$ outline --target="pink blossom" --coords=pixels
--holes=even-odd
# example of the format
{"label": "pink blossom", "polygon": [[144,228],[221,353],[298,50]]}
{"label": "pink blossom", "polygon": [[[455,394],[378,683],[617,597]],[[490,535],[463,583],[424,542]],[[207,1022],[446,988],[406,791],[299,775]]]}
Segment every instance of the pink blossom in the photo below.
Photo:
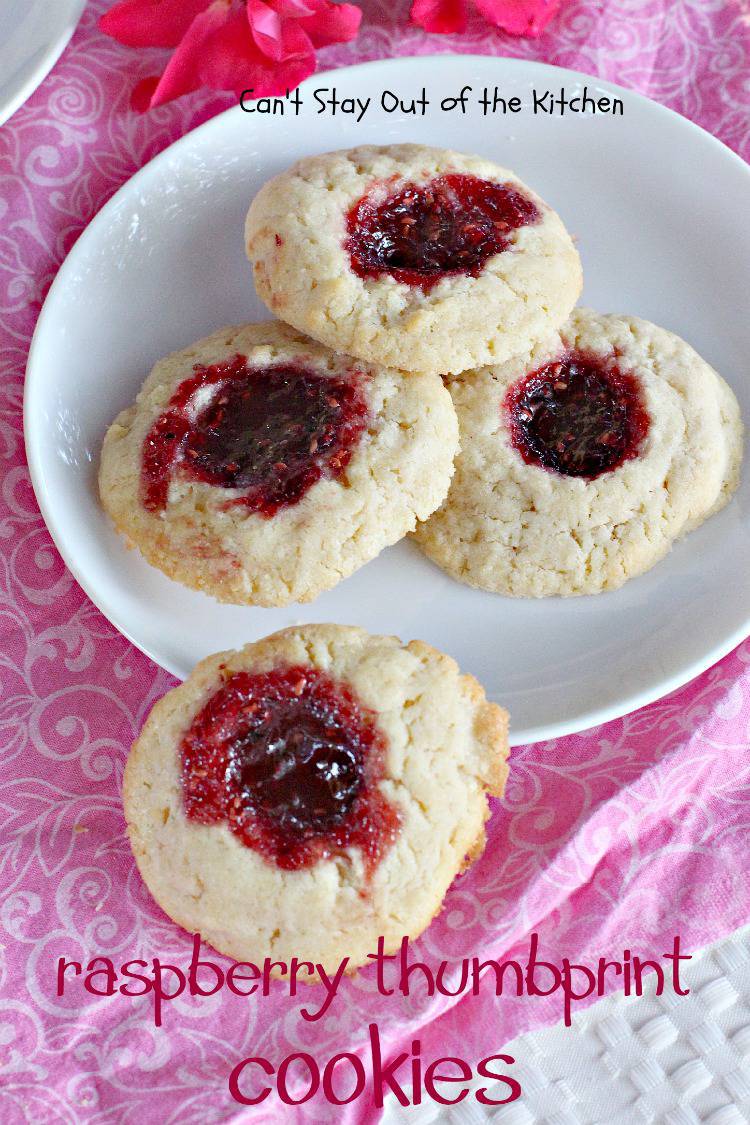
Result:
{"label": "pink blossom", "polygon": [[154,107],[202,87],[231,91],[237,95],[252,88],[254,97],[282,95],[315,71],[317,48],[354,39],[359,29],[362,13],[356,5],[325,0],[120,0],[99,20],[102,31],[129,46],[176,48],[159,80],[141,82],[133,104]]}

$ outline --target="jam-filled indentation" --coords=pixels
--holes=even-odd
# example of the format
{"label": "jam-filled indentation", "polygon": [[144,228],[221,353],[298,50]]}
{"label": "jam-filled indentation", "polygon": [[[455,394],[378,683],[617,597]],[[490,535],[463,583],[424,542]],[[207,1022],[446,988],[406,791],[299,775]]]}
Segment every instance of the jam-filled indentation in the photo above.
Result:
{"label": "jam-filled indentation", "polygon": [[347,218],[348,237],[346,243],[353,271],[361,278],[375,278],[386,274],[403,283],[429,291],[443,278],[458,275],[478,276],[490,258],[506,250],[510,245],[513,232],[520,227],[537,221],[541,215],[535,203],[510,184],[500,184],[471,175],[454,173],[436,177],[423,185],[405,184],[383,197],[381,185],[377,185],[355,204]]}
{"label": "jam-filled indentation", "polygon": [[269,518],[282,507],[293,505],[322,477],[337,478],[344,471],[367,424],[368,409],[358,380],[327,377],[301,365],[282,363],[265,367],[250,365],[245,357],[238,355],[228,361],[209,366],[196,365],[192,376],[181,383],[145,438],[142,454],[141,495],[145,509],[158,512],[166,507],[170,482],[177,471],[188,479],[244,493],[232,502]]}
{"label": "jam-filled indentation", "polygon": [[195,716],[181,743],[182,788],[187,818],[207,825],[224,821],[241,842],[281,868],[292,870],[306,867],[351,847],[360,848],[367,872],[371,873],[397,835],[401,817],[382,793],[378,783],[384,778],[386,743],[373,714],[365,709],[347,686],[308,666],[291,666],[263,673],[238,672],[231,674]]}
{"label": "jam-filled indentation", "polygon": [[565,475],[592,480],[637,456],[648,431],[649,418],[638,382],[632,374],[620,370],[615,359],[607,360],[592,355],[570,354],[557,359],[523,378],[508,390],[504,404],[512,442],[525,461]]}

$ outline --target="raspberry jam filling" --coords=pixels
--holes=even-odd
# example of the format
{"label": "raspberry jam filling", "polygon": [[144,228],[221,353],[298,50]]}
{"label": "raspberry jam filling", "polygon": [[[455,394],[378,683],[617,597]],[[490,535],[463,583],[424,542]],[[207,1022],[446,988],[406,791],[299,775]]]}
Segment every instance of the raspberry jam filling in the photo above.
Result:
{"label": "raspberry jam filling", "polygon": [[362,707],[348,688],[321,672],[302,665],[256,674],[236,671],[212,696],[195,717],[181,744],[183,797],[188,818],[207,825],[224,821],[242,842],[282,869],[300,869],[351,847],[360,848],[369,875],[396,837],[400,822],[399,814],[380,792],[379,783],[384,776],[386,744],[372,714]]}
{"label": "raspberry jam filling", "polygon": [[279,508],[296,504],[321,477],[338,478],[345,469],[367,422],[367,406],[358,383],[325,377],[302,366],[286,363],[265,367],[250,366],[246,358],[239,355],[228,361],[210,366],[195,365],[194,374],[181,383],[145,438],[142,456],[142,498],[145,509],[158,513],[166,507],[170,481],[177,470],[190,480],[244,492],[233,502],[270,518]]}
{"label": "raspberry jam filling", "polygon": [[509,248],[513,230],[538,220],[540,214],[537,206],[509,184],[499,184],[466,174],[445,174],[421,186],[408,184],[383,199],[377,189],[369,191],[350,211],[347,224],[349,237],[346,243],[353,271],[362,279],[388,274],[397,281],[429,291],[444,277],[460,275],[479,276],[489,258]]}
{"label": "raspberry jam filling", "polygon": [[592,356],[572,354],[548,364],[514,384],[507,393],[504,404],[509,423],[512,443],[527,463],[536,464],[565,475],[594,479],[638,455],[650,422],[637,381],[631,374],[620,371],[614,363]]}

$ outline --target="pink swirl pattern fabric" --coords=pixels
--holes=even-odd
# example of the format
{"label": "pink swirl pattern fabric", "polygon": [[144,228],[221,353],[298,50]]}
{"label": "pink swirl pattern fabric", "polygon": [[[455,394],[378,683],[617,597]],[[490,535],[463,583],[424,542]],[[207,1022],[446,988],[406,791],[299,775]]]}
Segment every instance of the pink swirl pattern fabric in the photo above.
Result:
{"label": "pink swirl pattern fabric", "polygon": [[[93,215],[127,178],[166,145],[228,103],[224,98],[197,96],[139,117],[128,109],[134,83],[159,70],[163,55],[129,51],[101,35],[95,23],[106,3],[93,0],[61,61],[33,97],[0,132],[0,645],[2,772],[0,783],[0,1118],[4,1124],[62,1122],[358,1121],[378,1116],[365,1097],[342,1111],[318,1099],[298,1112],[268,1101],[258,1110],[244,1109],[230,1098],[226,1076],[237,1061],[250,1054],[280,1060],[292,1050],[309,1050],[319,1059],[362,1045],[365,1024],[375,1020],[391,1053],[419,1033],[425,1057],[457,1053],[476,1061],[522,1031],[560,1018],[559,1000],[382,998],[368,972],[347,982],[325,1020],[306,1024],[282,990],[265,1000],[218,996],[173,1002],[161,1030],[153,1028],[149,999],[92,998],[85,1008],[55,997],[54,968],[58,955],[83,961],[105,951],[117,964],[135,957],[187,963],[191,941],[156,908],[137,874],[126,840],[119,794],[126,752],[152,704],[172,682],[116,632],[82,594],[53,548],[32,495],[22,442],[22,384],[28,345],[45,292],[62,260]],[[428,959],[507,956],[521,950],[535,929],[548,956],[581,960],[621,956],[624,945],[651,955],[666,951],[676,932],[693,949],[750,921],[747,843],[750,826],[750,642],[682,690],[639,712],[581,735],[515,750],[508,795],[495,807],[486,854],[451,890],[444,910],[415,949]],[[538,41],[509,39],[475,18],[461,37],[432,37],[406,24],[409,0],[364,0],[365,23],[358,42],[320,52],[321,68],[380,57],[459,50],[540,58],[605,77],[642,91],[700,123],[746,158],[750,157],[750,4],[743,0],[569,0]]]}

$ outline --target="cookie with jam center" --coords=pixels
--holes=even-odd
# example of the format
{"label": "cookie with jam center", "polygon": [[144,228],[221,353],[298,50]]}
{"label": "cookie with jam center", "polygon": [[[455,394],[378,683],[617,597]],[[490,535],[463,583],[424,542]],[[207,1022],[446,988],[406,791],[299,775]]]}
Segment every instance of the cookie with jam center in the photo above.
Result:
{"label": "cookie with jam center", "polygon": [[252,202],[246,221],[246,250],[253,265],[256,291],[275,315],[330,346],[372,362],[399,366],[411,371],[460,372],[471,367],[500,362],[542,338],[566,321],[582,289],[580,258],[559,216],[513,173],[484,158],[420,145],[364,146],[307,158],[267,183]]}
{"label": "cookie with jam center", "polygon": [[736,398],[727,384],[683,339],[642,319],[577,309],[560,332],[506,364],[467,372],[448,382],[459,417],[461,448],[448,497],[437,513],[415,533],[424,552],[451,575],[469,585],[508,595],[529,597],[588,594],[614,589],[658,563],[676,541],[726,504],[739,483],[743,428]]}
{"label": "cookie with jam center", "polygon": [[120,414],[105,436],[99,478],[101,501],[117,527],[149,562],[177,581],[227,602],[268,605],[311,600],[400,539],[437,508],[447,492],[457,448],[457,421],[449,394],[436,374],[415,377],[336,354],[280,323],[228,327],[157,363],[133,406]]}
{"label": "cookie with jam center", "polygon": [[124,802],[130,840],[140,872],[157,902],[177,922],[232,958],[260,964],[267,955],[288,962],[293,957],[320,964],[330,972],[347,956],[350,970],[366,963],[382,935],[388,952],[396,950],[403,936],[417,937],[439,909],[453,877],[483,851],[489,794],[501,795],[507,771],[507,716],[450,658],[421,642],[371,635],[356,627],[312,625],[287,629],[239,650],[204,659],[185,683],[168,693],[154,708],[129,756],[124,778]]}

